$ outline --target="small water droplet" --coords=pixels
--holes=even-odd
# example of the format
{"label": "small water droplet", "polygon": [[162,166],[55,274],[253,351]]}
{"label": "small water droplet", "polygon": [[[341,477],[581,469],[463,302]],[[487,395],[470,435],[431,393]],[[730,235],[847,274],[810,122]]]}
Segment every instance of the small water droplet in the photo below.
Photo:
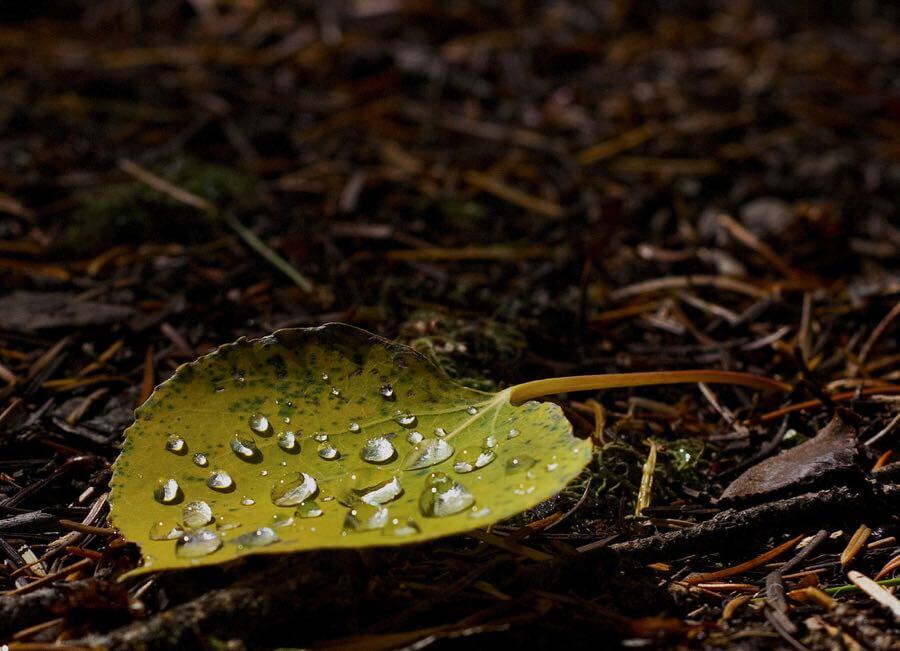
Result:
{"label": "small water droplet", "polygon": [[341,393],[339,389],[335,387],[331,387],[330,394],[335,397],[340,396]]}
{"label": "small water droplet", "polygon": [[383,436],[380,436],[369,439],[362,448],[360,455],[363,460],[372,463],[380,464],[388,462],[396,456],[396,451],[390,440]]}
{"label": "small water droplet", "polygon": [[351,422],[348,427],[348,430],[353,433],[357,433],[361,430],[361,426],[356,422]]}
{"label": "small water droplet", "polygon": [[519,430],[515,428],[511,428],[508,433],[507,438],[510,439],[516,438],[520,434]]}
{"label": "small water droplet", "polygon": [[496,452],[486,447],[481,449],[475,448],[463,449],[458,453],[454,462],[454,471],[461,473],[467,473],[484,467],[492,462],[496,457]]}
{"label": "small water droplet", "polygon": [[179,499],[181,491],[179,486],[175,479],[170,478],[168,479],[158,479],[156,487],[154,491],[154,496],[157,501],[163,504],[171,504],[175,502]]}
{"label": "small water droplet", "polygon": [[297,445],[296,436],[293,431],[286,431],[279,434],[277,438],[278,447],[286,451],[293,451]]}
{"label": "small water droplet", "polygon": [[382,530],[382,535],[398,537],[406,537],[415,535],[420,533],[420,529],[416,522],[411,518],[406,519],[405,521],[398,518],[392,518]]}
{"label": "small water droplet", "polygon": [[395,476],[390,479],[362,489],[354,489],[353,493],[360,501],[370,505],[383,505],[397,498],[403,493],[403,489],[398,478]]}
{"label": "small water droplet", "polygon": [[302,518],[315,518],[323,515],[323,509],[313,500],[302,502],[295,511],[295,515]]}
{"label": "small water droplet", "polygon": [[470,415],[474,415],[478,413],[478,408],[474,406],[470,406],[466,408],[466,412]]}
{"label": "small water droplet", "polygon": [[317,482],[312,476],[301,472],[294,477],[280,480],[274,484],[271,493],[272,502],[277,506],[291,506],[300,504],[313,496],[317,492],[318,488]]}
{"label": "small water droplet", "polygon": [[325,443],[320,445],[318,449],[318,454],[322,459],[327,460],[334,460],[338,458],[340,453],[334,446],[329,443]]}
{"label": "small water droplet", "polygon": [[329,379],[329,375],[326,373],[322,373],[321,378],[323,382],[327,382]]}
{"label": "small water droplet", "polygon": [[277,542],[279,538],[276,532],[271,527],[261,527],[235,538],[231,542],[241,547],[256,547],[265,546]]}
{"label": "small water droplet", "polygon": [[506,472],[509,474],[514,474],[528,470],[537,463],[536,459],[527,455],[518,455],[508,459],[506,466]]}
{"label": "small water droplet", "polygon": [[530,494],[535,491],[535,486],[527,486],[521,483],[512,491],[517,495],[526,495]]}
{"label": "small water droplet", "polygon": [[213,514],[211,509],[207,503],[202,501],[193,501],[184,506],[182,512],[182,517],[185,527],[192,529],[204,526],[210,523],[213,519]]}
{"label": "small water droplet", "polygon": [[445,428],[441,427],[437,427],[436,429],[435,427],[435,435],[440,438],[447,437],[448,433]]}
{"label": "small water droplet", "polygon": [[439,438],[431,439],[426,438],[412,448],[405,458],[403,465],[404,469],[411,470],[423,468],[438,464],[453,456],[454,448],[448,442]]}
{"label": "small water droplet", "polygon": [[178,524],[162,521],[158,521],[152,525],[149,532],[149,538],[156,541],[163,540],[170,540],[175,539],[182,535],[184,532],[183,528]]}
{"label": "small water droplet", "polygon": [[407,436],[407,441],[414,445],[420,443],[424,439],[424,435],[418,431],[411,431]]}
{"label": "small water droplet", "polygon": [[176,545],[176,556],[183,558],[195,558],[205,556],[214,552],[220,548],[222,544],[222,540],[216,532],[206,529],[202,529],[194,531],[188,532],[178,538]]}
{"label": "small water droplet", "polygon": [[324,442],[328,440],[328,434],[324,432],[317,432],[314,436],[314,440],[318,441],[319,442]]}
{"label": "small water droplet", "polygon": [[215,392],[219,393],[225,390],[225,387],[223,386],[216,386],[215,388]]}
{"label": "small water droplet", "polygon": [[290,417],[286,416],[283,418],[283,422],[286,424],[290,424],[291,420]]}
{"label": "small water droplet", "polygon": [[404,413],[403,414],[399,414],[395,417],[395,421],[402,426],[407,427],[414,427],[417,422],[417,418],[414,414]]}
{"label": "small water droplet", "polygon": [[252,414],[248,421],[250,429],[254,432],[261,435],[265,435],[269,432],[270,426],[269,420],[265,415],[259,414]]}
{"label": "small water droplet", "polygon": [[461,484],[441,472],[431,473],[426,480],[424,489],[420,497],[419,503],[422,513],[427,517],[443,517],[459,513],[473,505],[475,500],[473,495]]}
{"label": "small water droplet", "polygon": [[185,440],[181,437],[176,435],[168,436],[165,446],[166,450],[178,454],[184,454],[187,450]]}
{"label": "small water droplet", "polygon": [[262,477],[268,476],[269,472],[268,470],[264,469],[263,468],[260,472],[260,476],[264,476]]}
{"label": "small water droplet", "polygon": [[255,504],[255,500],[253,498],[246,496],[244,496],[241,500],[241,504],[244,506],[251,506]]}
{"label": "small water droplet", "polygon": [[387,400],[393,400],[395,397],[394,387],[390,384],[383,384],[380,389],[380,393],[383,398]]}
{"label": "small water droplet", "polygon": [[195,465],[202,467],[206,467],[208,464],[208,459],[206,455],[199,452],[193,455],[193,461]]}
{"label": "small water droplet", "polygon": [[208,487],[218,491],[227,491],[233,488],[234,482],[229,474],[223,470],[214,470],[209,475],[206,482]]}
{"label": "small water droplet", "polygon": [[375,506],[367,504],[360,504],[351,509],[345,517],[344,524],[344,532],[358,532],[381,529],[386,525],[389,519],[388,509],[384,507]]}
{"label": "small water droplet", "polygon": [[234,380],[240,383],[244,383],[245,379],[243,372],[237,371],[232,376]]}
{"label": "small water droplet", "polygon": [[230,446],[233,451],[239,458],[245,459],[251,459],[258,454],[258,449],[256,443],[252,439],[235,435],[230,442]]}
{"label": "small water droplet", "polygon": [[272,526],[280,528],[289,526],[294,523],[294,518],[288,514],[282,513],[277,513],[272,516]]}
{"label": "small water droplet", "polygon": [[484,447],[489,448],[494,448],[497,444],[496,437],[492,435],[488,435],[484,440]]}
{"label": "small water droplet", "polygon": [[557,469],[559,464],[555,462],[547,464],[546,469],[548,472],[552,472],[556,470]]}
{"label": "small water droplet", "polygon": [[491,512],[490,508],[486,506],[480,508],[476,506],[472,506],[468,517],[473,518],[479,518],[484,517],[490,514]]}

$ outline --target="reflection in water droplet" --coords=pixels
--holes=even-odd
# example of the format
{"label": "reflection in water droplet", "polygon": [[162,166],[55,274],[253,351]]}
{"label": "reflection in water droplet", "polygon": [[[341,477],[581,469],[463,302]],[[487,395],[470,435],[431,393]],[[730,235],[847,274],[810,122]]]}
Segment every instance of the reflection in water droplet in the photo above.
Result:
{"label": "reflection in water droplet", "polygon": [[323,509],[313,500],[302,502],[295,511],[295,515],[302,518],[313,518],[320,517],[323,513]]}
{"label": "reflection in water droplet", "polygon": [[263,435],[267,434],[269,432],[270,424],[268,419],[265,415],[259,414],[252,414],[248,421],[251,430],[258,434]]}
{"label": "reflection in water droplet", "polygon": [[273,503],[278,506],[291,506],[300,504],[312,496],[317,492],[318,488],[317,482],[312,476],[301,472],[293,478],[279,480],[274,485],[271,492],[271,498]]}
{"label": "reflection in water droplet", "polygon": [[329,460],[334,460],[338,458],[340,453],[334,446],[329,443],[323,443],[318,449],[318,454],[322,459]]}
{"label": "reflection in water droplet", "polygon": [[413,447],[407,455],[403,463],[404,469],[410,470],[423,468],[438,464],[444,461],[452,456],[454,449],[446,440],[439,439],[424,439]]}
{"label": "reflection in water droplet", "polygon": [[422,513],[428,517],[444,517],[458,513],[468,508],[474,504],[475,498],[462,484],[443,473],[437,472],[432,474],[425,480],[425,487],[420,497],[419,503]]}
{"label": "reflection in water droplet", "polygon": [[496,457],[496,453],[492,450],[488,448],[471,448],[461,450],[457,455],[454,462],[454,471],[461,473],[467,473],[483,467],[491,463]]}
{"label": "reflection in water droplet", "polygon": [[277,438],[278,447],[286,451],[293,451],[297,445],[296,436],[293,431],[286,431],[279,434]]}
{"label": "reflection in water droplet", "polygon": [[149,538],[156,541],[161,540],[169,540],[177,538],[184,533],[183,528],[178,524],[161,521],[158,521],[152,525],[149,532]]}
{"label": "reflection in water droplet", "polygon": [[239,458],[246,459],[251,459],[257,454],[258,450],[256,444],[252,439],[235,435],[230,442],[230,446],[233,451]]}
{"label": "reflection in water droplet", "polygon": [[404,521],[394,517],[383,529],[382,535],[398,537],[407,537],[420,533],[420,529],[416,522],[411,517]]}
{"label": "reflection in water droplet", "polygon": [[176,454],[182,454],[186,452],[186,444],[183,438],[176,435],[168,436],[165,447],[167,450]]}
{"label": "reflection in water droplet", "polygon": [[361,458],[365,461],[378,464],[388,462],[396,456],[396,451],[390,440],[383,436],[379,436],[367,440],[360,453]]}
{"label": "reflection in water droplet", "polygon": [[237,537],[230,542],[236,544],[240,547],[248,546],[249,547],[257,547],[269,545],[280,540],[277,534],[271,527],[261,527]]}
{"label": "reflection in water droplet", "polygon": [[193,461],[195,465],[202,467],[206,467],[208,464],[208,459],[206,455],[199,452],[193,455]]}
{"label": "reflection in water droplet", "polygon": [[177,557],[186,558],[195,558],[204,556],[213,553],[221,547],[222,541],[218,534],[213,531],[205,529],[201,529],[192,532],[188,532],[177,539],[175,551]]}
{"label": "reflection in water droplet", "polygon": [[348,430],[353,433],[357,433],[361,430],[361,426],[356,422],[351,422],[348,427]]}
{"label": "reflection in water droplet", "polygon": [[374,505],[383,505],[399,497],[404,492],[398,478],[395,476],[390,479],[362,489],[354,489],[353,493],[359,500],[367,504]]}
{"label": "reflection in water droplet", "polygon": [[154,496],[157,501],[164,504],[171,504],[178,500],[180,493],[180,489],[178,484],[175,479],[170,478],[168,479],[158,479],[156,487],[154,491]]}
{"label": "reflection in water droplet", "polygon": [[255,500],[253,498],[246,496],[244,496],[241,500],[241,504],[244,506],[251,506],[255,504]]}
{"label": "reflection in water droplet", "polygon": [[489,448],[493,448],[497,445],[496,437],[492,435],[488,435],[484,440],[484,447]]}
{"label": "reflection in water droplet", "polygon": [[210,523],[214,517],[211,509],[207,503],[202,501],[192,501],[184,506],[182,512],[183,524],[188,528],[196,528],[204,526]]}
{"label": "reflection in water droplet", "polygon": [[474,415],[478,413],[478,411],[477,407],[473,406],[469,406],[466,410],[469,415]]}
{"label": "reflection in water droplet", "polygon": [[344,524],[344,532],[359,532],[379,529],[385,526],[389,519],[388,508],[375,506],[367,504],[360,504],[350,510],[345,517]]}
{"label": "reflection in water droplet", "polygon": [[411,431],[407,436],[407,441],[412,444],[416,444],[421,442],[424,438],[424,436],[421,432],[417,431]]}
{"label": "reflection in water droplet", "polygon": [[509,474],[513,474],[525,471],[531,468],[537,463],[536,459],[528,455],[519,455],[512,457],[507,461],[506,468],[506,472]]}
{"label": "reflection in water droplet", "polygon": [[387,400],[392,400],[395,398],[394,387],[390,384],[383,384],[380,389],[380,393],[383,398]]}
{"label": "reflection in water droplet", "polygon": [[314,440],[315,440],[319,442],[323,442],[328,440],[328,434],[324,432],[317,432],[314,436]]}
{"label": "reflection in water droplet", "polygon": [[436,429],[435,427],[435,435],[440,438],[446,437],[448,433],[445,428],[441,427],[437,427]]}
{"label": "reflection in water droplet", "polygon": [[415,426],[417,422],[417,418],[414,414],[405,413],[403,414],[399,414],[395,417],[395,421],[402,426],[407,427],[411,427]]}
{"label": "reflection in water droplet", "polygon": [[225,470],[214,470],[209,475],[207,479],[207,486],[215,490],[222,491],[226,491],[230,489],[235,485],[230,475]]}
{"label": "reflection in water droplet", "polygon": [[521,434],[519,430],[515,428],[511,428],[508,433],[507,439],[511,439],[515,438]]}

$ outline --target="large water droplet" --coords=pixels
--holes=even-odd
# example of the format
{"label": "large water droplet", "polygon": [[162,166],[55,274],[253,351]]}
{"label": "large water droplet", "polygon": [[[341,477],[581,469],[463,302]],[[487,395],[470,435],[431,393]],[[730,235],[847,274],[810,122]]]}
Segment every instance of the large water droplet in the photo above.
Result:
{"label": "large water droplet", "polygon": [[411,470],[423,468],[438,464],[453,456],[454,448],[448,442],[439,438],[434,439],[424,439],[413,447],[407,455],[403,463],[404,469]]}
{"label": "large water droplet", "polygon": [[224,492],[228,491],[234,487],[234,482],[229,474],[223,470],[214,470],[209,475],[207,479],[207,486],[215,490]]}
{"label": "large water droplet", "polygon": [[344,521],[344,531],[357,532],[380,529],[386,525],[389,519],[388,508],[365,504],[360,504],[351,509],[347,514]]}
{"label": "large water droplet", "polygon": [[234,453],[240,458],[246,460],[254,458],[258,453],[258,449],[256,443],[252,439],[235,435],[230,442],[230,446]]}
{"label": "large water droplet", "polygon": [[380,436],[369,439],[362,448],[360,455],[362,459],[368,462],[378,464],[389,462],[396,456],[396,451],[390,440],[383,436]]}
{"label": "large water droplet", "polygon": [[417,418],[414,414],[404,413],[403,414],[399,414],[395,417],[395,421],[402,426],[407,427],[411,427],[415,426],[417,422]]}
{"label": "large water droplet", "polygon": [[265,415],[259,414],[252,414],[248,421],[250,429],[254,432],[261,435],[268,435],[270,428],[270,424],[268,419]]}
{"label": "large water droplet", "polygon": [[313,499],[302,503],[298,506],[295,512],[295,515],[302,518],[315,518],[323,515],[323,509]]}
{"label": "large water droplet", "polygon": [[318,454],[322,459],[327,460],[334,460],[338,458],[340,453],[334,446],[329,443],[325,443],[320,445],[318,449]]}
{"label": "large water droplet", "polygon": [[517,455],[508,459],[506,466],[506,472],[509,474],[516,474],[530,469],[537,463],[536,459],[528,455]]}
{"label": "large water droplet", "polygon": [[403,489],[398,478],[395,476],[390,479],[362,489],[354,489],[353,493],[359,500],[367,504],[374,505],[380,505],[385,504],[397,498],[403,493]]}
{"label": "large water droplet", "polygon": [[231,541],[241,547],[257,547],[269,545],[280,540],[277,534],[271,527],[261,527],[237,537]]}
{"label": "large water droplet", "polygon": [[220,548],[222,544],[222,540],[216,532],[206,529],[201,529],[194,531],[185,533],[176,541],[176,556],[183,558],[195,558],[205,556],[214,552]]}
{"label": "large water droplet", "polygon": [[420,529],[416,522],[411,518],[406,519],[405,521],[398,518],[392,518],[383,529],[382,534],[386,536],[403,537],[413,536],[420,533]]}
{"label": "large water droplet", "polygon": [[213,519],[213,514],[211,509],[207,503],[202,501],[193,501],[183,506],[182,515],[184,526],[191,529],[204,526],[210,523]]}
{"label": "large water droplet", "polygon": [[461,450],[457,455],[454,462],[454,470],[460,473],[467,473],[483,467],[491,463],[496,457],[496,452],[486,447],[481,449],[475,448],[469,448]]}
{"label": "large water droplet", "polygon": [[418,431],[410,431],[407,436],[407,441],[414,445],[420,443],[424,439],[424,435]]}
{"label": "large water droplet", "polygon": [[380,393],[383,398],[387,400],[393,400],[395,397],[394,387],[390,384],[383,384],[380,389]]}
{"label": "large water droplet", "polygon": [[168,437],[165,447],[167,451],[177,454],[186,454],[187,448],[185,441],[181,436],[173,435]]}
{"label": "large water droplet", "polygon": [[316,493],[318,489],[317,481],[311,476],[302,472],[293,478],[280,480],[274,484],[271,493],[271,498],[273,503],[278,506],[291,506],[300,504],[305,501]]}
{"label": "large water droplet", "polygon": [[206,455],[199,452],[193,455],[193,461],[195,465],[202,467],[206,467],[208,464],[208,459]]}
{"label": "large water droplet", "polygon": [[182,535],[184,531],[181,525],[175,523],[160,521],[158,521],[152,525],[149,532],[149,538],[156,541],[161,540],[168,540],[175,539]]}
{"label": "large water droplet", "polygon": [[443,517],[459,513],[473,505],[475,500],[473,495],[461,484],[457,481],[452,479],[443,473],[437,472],[430,475],[426,480],[424,489],[420,497],[419,503],[422,513],[428,517]]}
{"label": "large water droplet", "polygon": [[174,478],[167,479],[158,479],[156,487],[154,491],[154,496],[157,501],[163,504],[171,504],[177,501],[180,497],[181,492],[178,484]]}
{"label": "large water droplet", "polygon": [[296,436],[293,431],[286,431],[279,434],[277,438],[278,447],[286,451],[294,451],[297,446]]}

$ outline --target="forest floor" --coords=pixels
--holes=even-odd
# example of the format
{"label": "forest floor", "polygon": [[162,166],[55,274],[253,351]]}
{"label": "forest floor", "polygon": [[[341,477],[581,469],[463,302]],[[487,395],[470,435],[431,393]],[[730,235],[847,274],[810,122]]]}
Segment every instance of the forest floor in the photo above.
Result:
{"label": "forest floor", "polygon": [[[73,648],[454,648],[462,646],[860,649],[898,648],[900,603],[889,591],[900,582],[900,471],[900,36],[897,6],[872,2],[443,2],[388,0],[294,3],[61,1],[0,6],[0,648],[27,650],[63,644]],[[579,437],[592,437],[596,459],[564,493],[491,532],[399,548],[255,558],[219,568],[116,580],[138,562],[136,550],[106,525],[109,474],[136,406],[179,365],[237,338],[333,321],[348,322],[415,347],[463,384],[489,390],[536,378],[588,373],[705,368],[754,372],[794,385],[791,395],[759,395],[739,388],[688,385],[558,396]],[[634,512],[651,440],[657,451],[649,506]],[[756,471],[723,493],[743,472],[781,458],[776,475]],[[529,560],[528,548],[553,556],[548,562]]]}

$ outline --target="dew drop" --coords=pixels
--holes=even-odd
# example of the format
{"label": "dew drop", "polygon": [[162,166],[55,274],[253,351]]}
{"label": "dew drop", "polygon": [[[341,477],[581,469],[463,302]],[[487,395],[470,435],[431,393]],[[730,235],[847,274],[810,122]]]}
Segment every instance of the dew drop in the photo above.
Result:
{"label": "dew drop", "polygon": [[537,463],[536,459],[527,455],[518,455],[513,457],[512,457],[507,461],[506,468],[506,472],[509,474],[514,474],[528,470]]}
{"label": "dew drop", "polygon": [[288,479],[282,479],[275,483],[271,491],[271,498],[273,503],[277,506],[290,506],[297,505],[302,503],[314,495],[318,489],[317,481],[311,476],[305,473],[298,473],[294,478]]}
{"label": "dew drop", "polygon": [[261,527],[235,538],[232,542],[240,547],[259,547],[268,545],[277,542],[279,538],[276,532],[271,527]]}
{"label": "dew drop", "polygon": [[187,450],[185,440],[181,437],[176,435],[168,436],[165,446],[166,450],[178,454],[184,454]]}
{"label": "dew drop", "polygon": [[272,526],[280,528],[289,526],[294,523],[294,518],[288,514],[282,513],[277,513],[272,516]]}
{"label": "dew drop", "polygon": [[301,518],[315,518],[323,515],[323,509],[313,499],[302,503],[298,506],[295,512],[295,515]]}
{"label": "dew drop", "polygon": [[290,424],[291,420],[290,417],[286,416],[283,418],[283,422],[286,424]]}
{"label": "dew drop", "polygon": [[360,455],[363,460],[372,463],[379,464],[388,462],[396,456],[396,451],[390,440],[383,436],[379,436],[367,440],[361,451]]}
{"label": "dew drop", "polygon": [[486,506],[479,508],[476,506],[472,506],[470,511],[467,517],[474,518],[480,518],[485,517],[491,513],[490,508]]}
{"label": "dew drop", "polygon": [[516,438],[520,434],[519,430],[515,428],[511,428],[508,433],[507,438],[510,439]]}
{"label": "dew drop", "polygon": [[230,446],[233,451],[238,457],[246,460],[251,459],[259,452],[256,443],[252,439],[235,435],[230,442]]}
{"label": "dew drop", "polygon": [[328,440],[328,434],[324,432],[317,432],[314,436],[314,440],[318,441],[319,442],[324,442]]}
{"label": "dew drop", "polygon": [[210,523],[213,519],[213,514],[211,509],[207,503],[202,501],[193,501],[184,506],[182,512],[182,517],[185,527],[192,529],[204,526]]}
{"label": "dew drop", "polygon": [[432,473],[425,481],[425,487],[420,497],[419,504],[422,513],[427,517],[443,517],[459,513],[473,505],[475,500],[473,495],[463,485],[440,472]]}
{"label": "dew drop", "polygon": [[406,537],[415,535],[420,533],[420,529],[416,522],[411,517],[404,521],[394,517],[382,530],[382,535],[398,537]]}
{"label": "dew drop", "polygon": [[470,415],[474,415],[478,413],[478,408],[474,406],[470,406],[466,408],[466,412]]}
{"label": "dew drop", "polygon": [[270,426],[269,420],[265,415],[259,414],[252,414],[248,421],[250,429],[254,432],[261,435],[265,435],[269,432]]}
{"label": "dew drop", "polygon": [[244,506],[251,506],[255,504],[255,500],[250,497],[246,496],[241,499],[241,504]]}
{"label": "dew drop", "polygon": [[327,382],[329,379],[329,375],[326,373],[322,373],[321,378],[323,382]]}
{"label": "dew drop", "polygon": [[340,453],[334,446],[329,443],[324,443],[318,447],[318,454],[322,459],[327,460],[334,460],[338,458]]}
{"label": "dew drop", "polygon": [[488,447],[480,449],[474,448],[461,450],[457,455],[454,462],[454,471],[461,473],[467,473],[484,467],[496,459],[496,453]]}
{"label": "dew drop", "polygon": [[157,501],[163,504],[170,504],[176,502],[179,498],[181,493],[180,488],[175,479],[170,478],[168,479],[159,479],[155,490],[154,491],[154,496]]}
{"label": "dew drop", "polygon": [[370,505],[383,505],[397,498],[403,493],[403,489],[398,478],[395,476],[390,479],[362,489],[356,489],[352,492],[360,501]]}
{"label": "dew drop", "polygon": [[340,396],[341,393],[339,389],[335,387],[331,387],[330,394],[335,397]]}
{"label": "dew drop", "polygon": [[423,468],[435,465],[444,461],[453,455],[454,449],[448,442],[442,439],[430,439],[426,438],[414,446],[407,455],[403,464],[404,469],[411,470]]}
{"label": "dew drop", "polygon": [[546,469],[548,472],[552,472],[556,470],[557,469],[559,464],[555,462],[547,464]]}
{"label": "dew drop", "polygon": [[435,427],[435,435],[440,438],[447,437],[448,433],[445,428],[441,427],[437,427],[436,429]]}
{"label": "dew drop", "polygon": [[215,490],[222,491],[227,491],[233,488],[234,482],[229,474],[223,470],[214,470],[209,475],[207,479],[207,486]]}
{"label": "dew drop", "polygon": [[361,504],[349,510],[345,517],[344,524],[344,532],[358,532],[381,529],[387,524],[389,517],[387,508],[383,507],[366,504]]}
{"label": "dew drop", "polygon": [[403,414],[399,414],[395,417],[395,421],[402,426],[407,427],[414,427],[417,422],[417,418],[414,414],[404,413]]}
{"label": "dew drop", "polygon": [[380,391],[381,396],[386,400],[391,400],[395,399],[395,394],[393,386],[390,384],[385,384],[381,386]]}
{"label": "dew drop", "polygon": [[414,445],[420,443],[424,439],[424,435],[418,431],[411,431],[407,436],[407,441]]}
{"label": "dew drop", "polygon": [[348,427],[348,430],[353,433],[357,433],[361,430],[361,426],[356,422],[351,422]]}
{"label": "dew drop", "polygon": [[156,541],[163,540],[169,540],[176,539],[184,533],[183,529],[179,524],[169,523],[162,521],[158,521],[152,525],[149,532],[149,538]]}
{"label": "dew drop", "polygon": [[278,447],[286,451],[292,451],[297,447],[296,434],[292,431],[286,431],[279,434],[277,438]]}
{"label": "dew drop", "polygon": [[489,448],[494,448],[497,444],[496,437],[492,435],[488,435],[484,440],[484,447]]}
{"label": "dew drop", "polygon": [[206,467],[208,464],[208,459],[206,455],[202,453],[197,453],[193,455],[193,460],[194,464],[200,467]]}
{"label": "dew drop", "polygon": [[186,533],[177,539],[175,551],[177,556],[183,558],[196,558],[208,555],[214,552],[220,548],[222,544],[222,540],[216,532],[206,529],[202,529]]}

